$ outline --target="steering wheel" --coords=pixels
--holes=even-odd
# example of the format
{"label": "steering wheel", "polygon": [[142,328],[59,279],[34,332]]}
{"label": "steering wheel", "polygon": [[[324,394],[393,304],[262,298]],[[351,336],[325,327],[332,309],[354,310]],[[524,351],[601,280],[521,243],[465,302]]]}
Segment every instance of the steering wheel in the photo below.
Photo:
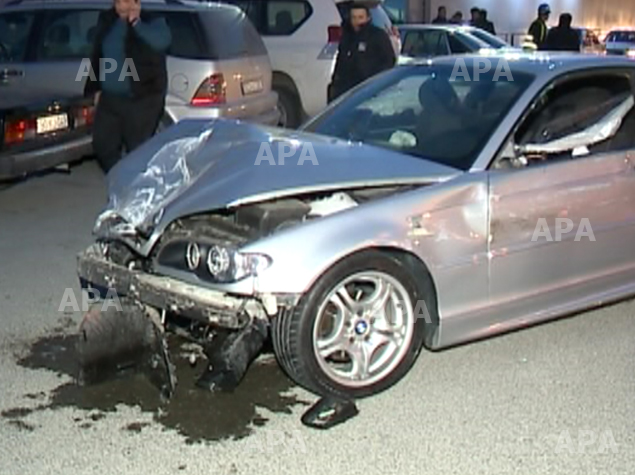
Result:
{"label": "steering wheel", "polygon": [[10,51],[8,47],[0,41],[0,61],[5,60],[9,61],[10,57]]}

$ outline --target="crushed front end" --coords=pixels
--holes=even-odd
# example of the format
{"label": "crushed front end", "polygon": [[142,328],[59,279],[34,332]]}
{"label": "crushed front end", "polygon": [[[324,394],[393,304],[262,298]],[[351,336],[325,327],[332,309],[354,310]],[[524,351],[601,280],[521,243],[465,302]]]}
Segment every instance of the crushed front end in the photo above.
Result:
{"label": "crushed front end", "polygon": [[[209,363],[197,384],[206,389],[231,389],[240,382],[250,363],[259,353],[268,335],[269,320],[278,310],[278,301],[254,295],[253,279],[259,268],[268,266],[267,256],[240,253],[238,249],[254,237],[253,230],[225,216],[207,215],[174,221],[161,236],[148,256],[142,256],[126,238],[101,238],[78,256],[78,273],[82,287],[99,297],[81,322],[79,339],[80,383],[90,384],[130,370],[144,372],[168,399],[174,390],[176,379],[167,346],[167,333],[174,333],[199,346]],[[239,281],[242,292],[219,290]]]}

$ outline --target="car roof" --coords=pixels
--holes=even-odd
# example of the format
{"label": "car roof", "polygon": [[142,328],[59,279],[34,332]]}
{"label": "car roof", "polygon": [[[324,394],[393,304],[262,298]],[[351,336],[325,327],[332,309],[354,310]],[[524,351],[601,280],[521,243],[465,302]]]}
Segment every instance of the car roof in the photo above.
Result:
{"label": "car roof", "polygon": [[396,26],[400,29],[435,29],[440,30],[461,31],[465,31],[467,32],[476,30],[478,28],[468,25],[446,24],[401,24]]}
{"label": "car roof", "polygon": [[438,65],[455,67],[457,59],[464,59],[466,66],[473,64],[478,60],[488,59],[494,62],[504,59],[512,72],[526,73],[538,76],[550,77],[563,73],[610,67],[635,68],[635,61],[626,57],[566,52],[538,52],[488,50],[483,52],[438,57],[429,59],[422,58],[411,61],[407,66],[426,65]]}

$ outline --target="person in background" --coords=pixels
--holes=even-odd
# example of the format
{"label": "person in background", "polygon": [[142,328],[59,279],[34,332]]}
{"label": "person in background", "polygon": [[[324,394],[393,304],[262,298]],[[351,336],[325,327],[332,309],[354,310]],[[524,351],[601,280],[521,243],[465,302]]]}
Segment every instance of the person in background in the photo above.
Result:
{"label": "person in background", "polygon": [[464,24],[463,23],[463,15],[461,11],[457,11],[452,17],[451,16],[450,23],[460,25]]}
{"label": "person in background", "polygon": [[544,3],[539,6],[537,18],[533,21],[528,30],[528,35],[533,38],[533,42],[536,46],[538,50],[544,49],[546,38],[547,38],[548,30],[547,22],[549,19],[551,11],[548,4]]}
{"label": "person in background", "polygon": [[488,14],[487,10],[481,8],[480,13],[480,24],[482,25],[479,27],[493,35],[496,35],[495,28],[493,22],[489,21],[488,18]]}
{"label": "person in background", "polygon": [[581,48],[581,41],[580,34],[571,27],[572,21],[572,15],[568,13],[562,13],[559,18],[559,24],[548,32],[544,45],[544,50],[557,51],[571,51],[580,52]]}
{"label": "person in background", "polygon": [[393,47],[387,32],[381,28],[374,26],[371,22],[370,11],[366,5],[361,3],[351,5],[349,22],[344,23],[343,34],[338,47],[337,58],[330,86],[329,99],[333,100],[367,79],[383,71],[390,69],[395,66],[396,59]]}
{"label": "person in background", "polygon": [[447,10],[445,6],[440,6],[438,9],[438,13],[436,18],[431,22],[434,24],[445,24],[449,23],[447,19]]}
{"label": "person in background", "polygon": [[481,20],[481,9],[477,7],[473,7],[470,11],[471,15],[471,19],[469,25],[473,27],[478,27],[479,29],[482,25]]}
{"label": "person in background", "polygon": [[[171,32],[164,18],[150,19],[141,9],[140,0],[114,0],[112,8],[100,14],[95,34],[92,54],[90,59],[92,71],[83,91],[86,97],[94,96],[96,108],[95,120],[93,126],[93,149],[105,174],[121,159],[124,146],[128,154],[153,136],[163,115],[168,85],[166,55],[171,43]],[[100,66],[104,66],[104,71],[100,71]],[[114,62],[115,68],[110,72]]]}

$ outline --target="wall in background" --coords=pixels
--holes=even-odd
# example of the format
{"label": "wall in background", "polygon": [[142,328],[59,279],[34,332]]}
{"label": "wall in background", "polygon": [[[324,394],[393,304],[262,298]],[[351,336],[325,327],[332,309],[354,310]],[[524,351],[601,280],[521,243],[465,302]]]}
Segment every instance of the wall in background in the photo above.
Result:
{"label": "wall in background", "polygon": [[[524,32],[536,16],[537,8],[545,0],[428,0],[428,18],[434,18],[440,5],[446,6],[449,17],[458,10],[462,11],[466,20],[470,18],[469,10],[474,6],[488,10],[488,19],[495,23],[497,32],[506,33]],[[618,26],[635,26],[635,0],[554,0],[545,2],[550,4],[552,12],[550,22],[551,26],[555,26],[561,13],[568,12],[572,14],[575,26],[581,26],[606,30]],[[409,0],[411,8],[422,4],[421,0]],[[424,16],[420,12],[415,18],[419,22]]]}

